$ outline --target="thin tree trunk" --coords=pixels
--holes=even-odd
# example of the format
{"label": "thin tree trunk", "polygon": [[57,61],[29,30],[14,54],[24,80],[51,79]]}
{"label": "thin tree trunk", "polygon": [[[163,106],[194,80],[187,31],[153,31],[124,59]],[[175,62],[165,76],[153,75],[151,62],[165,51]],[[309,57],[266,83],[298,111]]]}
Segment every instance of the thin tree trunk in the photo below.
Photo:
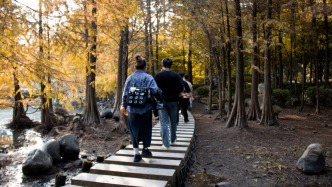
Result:
{"label": "thin tree trunk", "polygon": [[227,65],[228,85],[228,107],[227,116],[229,117],[231,112],[232,102],[231,82],[231,47],[231,38],[229,18],[228,4],[228,0],[225,0],[226,19],[227,27],[227,34],[228,38],[227,45]]}
{"label": "thin tree trunk", "polygon": [[224,44],[226,43],[224,35],[225,33],[225,28],[224,15],[223,4],[222,0],[220,0],[221,19],[222,21],[220,25],[220,34],[221,40],[220,47],[221,57],[221,61],[220,78],[221,84],[220,82],[221,88],[221,92],[219,109],[220,111],[220,115],[224,115],[225,111],[225,107],[226,95],[225,91],[226,85],[226,51],[225,46]]}
{"label": "thin tree trunk", "polygon": [[329,74],[330,76],[329,70],[330,64],[329,66],[330,61],[329,48],[329,31],[328,16],[327,9],[326,0],[323,0],[324,8],[323,15],[324,13],[324,18],[325,36],[325,55],[324,62],[325,66],[324,73],[324,86],[326,89],[329,85]]}
{"label": "thin tree trunk", "polygon": [[95,126],[96,124],[100,124],[100,115],[98,109],[96,100],[95,79],[96,66],[97,58],[96,53],[97,43],[97,32],[96,15],[97,11],[96,4],[94,0],[92,0],[93,7],[92,10],[92,15],[93,19],[91,22],[91,29],[92,33],[91,36],[92,40],[92,44],[89,53],[88,74],[87,78],[86,79],[86,87],[87,91],[86,100],[87,104],[83,115],[83,124]]}
{"label": "thin tree trunk", "polygon": [[156,59],[154,60],[156,61],[155,65],[156,73],[160,71],[159,66],[159,40],[160,24],[159,26],[160,22],[160,7],[159,9],[160,1],[158,0],[156,0],[155,8],[156,8],[156,36],[155,43],[156,47],[155,56]]}
{"label": "thin tree trunk", "polygon": [[253,54],[252,58],[253,62],[252,67],[252,78],[251,97],[250,104],[247,115],[248,115],[248,120],[250,120],[255,121],[259,119],[261,115],[261,113],[258,100],[258,66],[257,68],[258,63],[259,51],[257,43],[257,0],[253,0],[252,21],[252,26],[253,48]]}
{"label": "thin tree trunk", "polygon": [[193,81],[192,68],[193,68],[192,63],[192,45],[193,41],[192,36],[192,27],[190,23],[189,25],[189,36],[188,41],[189,39],[188,44],[188,63],[187,61],[188,69],[188,81],[192,83],[193,85]]}
{"label": "thin tree trunk", "polygon": [[[319,75],[318,58],[317,45],[315,42],[313,51],[314,55],[314,58],[315,74],[316,95],[316,114],[320,114],[320,104],[319,99],[320,95],[319,88]],[[313,41],[314,41],[318,40],[318,36],[317,25],[316,11],[314,9],[315,0],[310,0],[311,9],[312,13],[312,27],[314,31],[313,36]]]}
{"label": "thin tree trunk", "polygon": [[[264,73],[264,87],[263,104],[262,115],[260,123],[262,125],[279,125],[279,123],[273,113],[271,98],[271,70],[270,66],[271,62],[271,51],[270,47],[271,43],[271,32],[272,28],[270,23],[269,22],[266,26],[265,31],[265,44],[266,42],[265,51]],[[267,0],[267,5],[268,5],[266,17],[267,21],[271,21],[272,15],[272,0]]]}
{"label": "thin tree trunk", "polygon": [[13,112],[13,121],[19,120],[20,118],[25,117],[26,117],[23,104],[20,90],[19,81],[16,76],[15,72],[13,73],[14,85],[14,100],[15,100]]}
{"label": "thin tree trunk", "polygon": [[51,120],[56,118],[52,118],[51,115],[47,102],[48,102],[47,97],[46,91],[46,87],[43,81],[47,81],[45,79],[45,72],[43,66],[44,66],[43,61],[44,57],[43,44],[43,33],[42,8],[42,4],[43,4],[42,0],[39,0],[39,33],[38,31],[39,37],[39,52],[38,59],[40,66],[40,68],[42,68],[40,72],[41,90],[41,96],[40,94],[41,100],[41,125],[44,126],[47,131],[50,131],[55,123],[55,122]]}
{"label": "thin tree trunk", "polygon": [[234,126],[240,128],[247,128],[248,124],[245,111],[244,100],[244,64],[243,53],[242,34],[241,13],[240,0],[235,0],[234,3],[234,7],[236,14],[235,22],[236,34],[236,64],[237,68],[236,79],[236,86],[234,106],[226,124],[226,127],[230,127]]}

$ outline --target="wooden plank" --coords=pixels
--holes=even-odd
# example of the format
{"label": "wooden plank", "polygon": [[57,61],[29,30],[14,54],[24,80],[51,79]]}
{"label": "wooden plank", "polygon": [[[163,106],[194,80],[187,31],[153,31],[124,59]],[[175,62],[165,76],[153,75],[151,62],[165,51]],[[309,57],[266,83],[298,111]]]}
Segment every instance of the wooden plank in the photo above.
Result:
{"label": "wooden plank", "polygon": [[[171,146],[170,145],[169,149],[165,149],[161,146],[150,146],[149,149],[152,153],[153,155],[153,151],[164,152],[169,152],[186,153],[188,151],[188,147]],[[124,148],[127,149],[132,150],[133,148],[132,144],[128,145]],[[139,145],[139,148],[142,149],[143,149],[143,145]]]}
{"label": "wooden plank", "polygon": [[93,166],[90,170],[91,173],[97,174],[110,175],[127,177],[140,178],[149,179],[160,180],[164,180],[168,181],[172,180],[176,170],[174,169],[169,169],[155,168],[145,167],[133,166],[114,164],[101,164],[101,163]]}
{"label": "wooden plank", "polygon": [[[166,159],[170,159],[183,160],[185,156],[185,153],[181,153],[167,152],[163,152],[153,151],[153,158]],[[116,155],[121,156],[133,156],[133,151],[131,150],[123,149],[116,152]]]}
{"label": "wooden plank", "polygon": [[[178,129],[176,132],[178,134],[186,134],[193,135],[193,131],[183,131]],[[160,133],[160,130],[158,129],[152,129],[152,133]]]}
{"label": "wooden plank", "polygon": [[145,187],[147,186],[152,187],[162,187],[166,186],[168,182],[167,181],[159,180],[145,179],[126,177],[107,175],[96,174],[88,173],[80,173],[80,174],[76,176],[71,179],[71,183],[74,185],[78,185],[90,187],[121,187],[126,186]]}
{"label": "wooden plank", "polygon": [[104,162],[104,163],[115,164],[119,164],[136,166],[149,167],[153,167],[169,169],[176,169],[180,166],[181,162],[181,160],[162,159],[150,158],[144,158],[139,162],[133,162],[133,156],[129,157],[125,156],[120,156],[114,155],[116,156],[111,156],[107,158]]}
{"label": "wooden plank", "polygon": [[[180,142],[191,142],[191,139],[193,138],[181,137],[177,137],[177,140],[175,141]],[[161,140],[161,137],[159,136],[152,136],[152,140]]]}
{"label": "wooden plank", "polygon": [[[177,137],[190,138],[192,138],[194,136],[190,134],[176,134]],[[160,133],[153,133],[152,131],[152,136],[156,136],[159,137],[160,135]]]}
{"label": "wooden plank", "polygon": [[[183,146],[187,147],[190,146],[190,142],[176,142],[176,144],[174,145],[171,146]],[[151,145],[156,146],[162,146],[162,141],[154,140],[152,140],[151,143]]]}

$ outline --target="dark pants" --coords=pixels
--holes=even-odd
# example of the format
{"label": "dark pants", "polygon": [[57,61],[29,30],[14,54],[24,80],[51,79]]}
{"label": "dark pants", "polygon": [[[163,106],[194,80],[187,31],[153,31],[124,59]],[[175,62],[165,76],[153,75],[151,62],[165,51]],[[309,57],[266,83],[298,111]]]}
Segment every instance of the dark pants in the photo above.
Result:
{"label": "dark pants", "polygon": [[188,119],[188,111],[187,113],[190,103],[190,102],[189,98],[180,98],[179,103],[181,109],[181,113],[184,117],[184,121],[186,122],[190,121]]}
{"label": "dark pants", "polygon": [[128,124],[130,133],[131,141],[133,145],[133,148],[138,148],[139,142],[142,141],[143,143],[143,147],[145,148],[150,147],[151,143],[152,135],[152,111],[148,111],[148,112],[142,114],[130,113],[128,115]]}

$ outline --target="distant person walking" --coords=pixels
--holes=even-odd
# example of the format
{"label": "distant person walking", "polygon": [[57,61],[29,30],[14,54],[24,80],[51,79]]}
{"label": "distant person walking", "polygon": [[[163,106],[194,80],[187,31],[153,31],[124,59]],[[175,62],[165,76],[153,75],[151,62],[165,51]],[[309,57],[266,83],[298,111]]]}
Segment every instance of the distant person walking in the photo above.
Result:
{"label": "distant person walking", "polygon": [[[159,88],[162,90],[164,102],[164,108],[159,111],[160,131],[162,139],[163,148],[167,149],[170,147],[170,143],[173,144],[176,142],[176,135],[178,120],[178,107],[179,95],[183,88],[181,77],[180,78],[179,74],[171,70],[172,63],[172,59],[168,58],[164,58],[162,61],[162,69],[155,77],[156,82]],[[168,133],[170,128],[170,134]]]}
{"label": "distant person walking", "polygon": [[185,74],[183,78],[184,82],[185,80],[187,84],[188,84],[191,91],[189,94],[190,96],[189,95],[190,99],[190,104],[189,108],[192,108],[193,100],[194,102],[193,91],[193,87],[192,83],[188,81],[189,76],[187,75],[189,74]]}
{"label": "distant person walking", "polygon": [[181,93],[180,94],[179,103],[181,111],[181,115],[182,114],[184,118],[184,122],[189,122],[188,116],[188,112],[187,112],[190,105],[190,101],[191,91],[189,84],[185,81],[184,74],[185,73],[179,73],[180,76],[182,81],[183,87],[183,89]]}
{"label": "distant person walking", "polygon": [[[142,96],[142,100],[134,100],[130,94],[131,93],[140,91],[137,88],[145,88],[149,89],[152,93],[150,94],[157,94],[158,88],[156,83],[153,77],[145,72],[146,68],[146,60],[140,55],[135,55],[136,62],[135,66],[137,70],[127,78],[124,87],[121,106],[121,112],[128,116],[128,123],[132,145],[133,145],[134,155],[134,162],[138,162],[144,157],[151,157],[152,154],[148,148],[151,144],[152,134],[152,111],[153,107],[151,102],[146,102]],[[139,143],[141,140],[143,143],[143,147],[142,154],[139,153]],[[146,103],[142,105],[144,106],[139,106],[139,103]],[[143,94],[146,92],[142,92]]]}

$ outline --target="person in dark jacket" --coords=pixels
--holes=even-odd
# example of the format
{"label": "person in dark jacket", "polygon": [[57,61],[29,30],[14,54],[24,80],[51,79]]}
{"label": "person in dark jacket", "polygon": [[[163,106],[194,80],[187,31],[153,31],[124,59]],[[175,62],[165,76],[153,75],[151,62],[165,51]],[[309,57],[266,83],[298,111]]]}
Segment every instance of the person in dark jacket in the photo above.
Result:
{"label": "person in dark jacket", "polygon": [[190,105],[190,101],[191,91],[189,84],[185,81],[184,76],[186,74],[182,73],[179,73],[180,76],[182,81],[183,87],[183,91],[180,93],[179,104],[181,110],[181,114],[182,114],[184,118],[184,122],[189,122],[188,116],[188,112],[187,112]]}
{"label": "person in dark jacket", "polygon": [[[156,83],[153,77],[145,72],[146,66],[146,60],[142,57],[140,55],[136,55],[136,62],[135,66],[137,70],[127,78],[124,87],[121,106],[121,112],[128,116],[128,123],[132,145],[133,145],[134,155],[134,162],[138,162],[144,157],[150,157],[153,155],[148,148],[151,144],[152,134],[152,111],[153,107],[152,103],[148,102],[144,107],[129,106],[128,99],[129,90],[138,87],[142,87],[149,88],[153,94],[158,94],[158,88]],[[140,154],[138,146],[140,141],[144,142],[143,143],[143,147],[142,154]]]}
{"label": "person in dark jacket", "polygon": [[[162,61],[162,71],[155,75],[155,79],[157,86],[161,89],[163,97],[164,105],[163,109],[159,110],[160,132],[162,139],[163,148],[168,149],[170,145],[176,143],[176,133],[178,121],[178,108],[179,94],[183,89],[182,80],[178,73],[171,70],[172,63],[172,59],[168,58],[164,58]],[[170,134],[168,133],[170,128]]]}

